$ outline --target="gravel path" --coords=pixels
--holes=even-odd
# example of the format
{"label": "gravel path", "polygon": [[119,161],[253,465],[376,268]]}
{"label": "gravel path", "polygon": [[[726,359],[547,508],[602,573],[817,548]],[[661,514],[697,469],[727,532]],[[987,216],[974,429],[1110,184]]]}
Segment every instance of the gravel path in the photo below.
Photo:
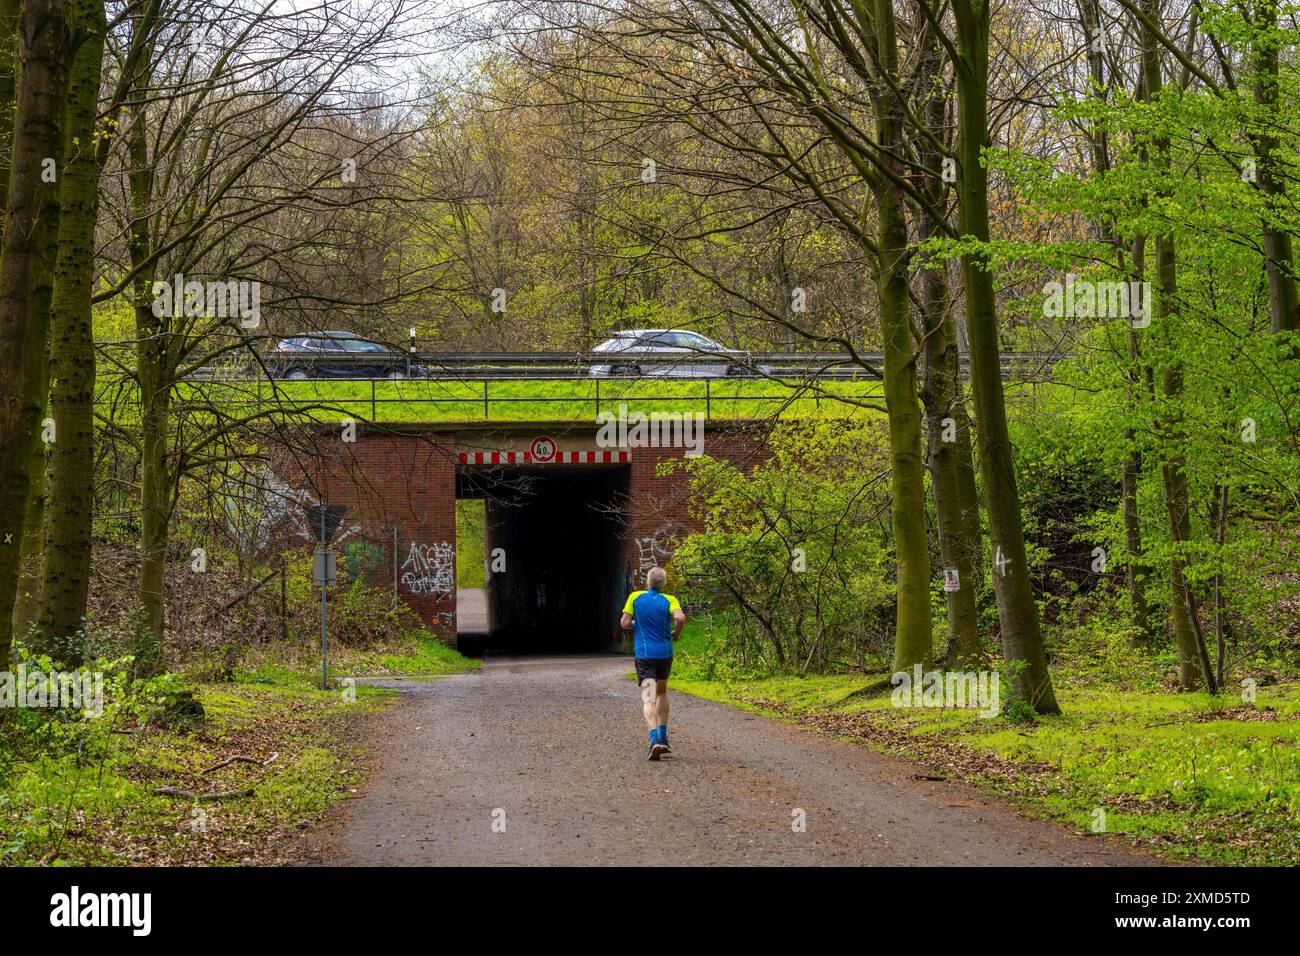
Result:
{"label": "gravel path", "polygon": [[[1023,818],[1002,801],[955,782],[918,780],[919,766],[722,705],[674,694],[670,724],[674,755],[654,764],[644,759],[646,737],[628,657],[490,658],[481,673],[425,682],[395,682],[406,694],[400,705],[368,719],[361,732],[374,753],[370,784],[361,795],[336,807],[326,828],[305,837],[298,862],[332,865],[837,864],[868,865],[1128,865],[1154,862],[1109,839],[1071,835],[1055,824]],[[807,815],[805,832],[792,829],[796,809]]]}

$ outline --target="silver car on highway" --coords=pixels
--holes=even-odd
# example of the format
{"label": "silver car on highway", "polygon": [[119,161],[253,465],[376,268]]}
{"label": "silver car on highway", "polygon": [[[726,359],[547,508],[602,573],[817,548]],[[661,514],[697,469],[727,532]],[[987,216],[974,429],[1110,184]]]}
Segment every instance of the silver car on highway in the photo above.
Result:
{"label": "silver car on highway", "polygon": [[767,369],[753,366],[748,353],[726,347],[696,332],[671,329],[640,329],[615,332],[612,337],[596,346],[593,351],[603,357],[608,352],[609,361],[591,365],[589,372],[593,376],[714,377],[769,374]]}

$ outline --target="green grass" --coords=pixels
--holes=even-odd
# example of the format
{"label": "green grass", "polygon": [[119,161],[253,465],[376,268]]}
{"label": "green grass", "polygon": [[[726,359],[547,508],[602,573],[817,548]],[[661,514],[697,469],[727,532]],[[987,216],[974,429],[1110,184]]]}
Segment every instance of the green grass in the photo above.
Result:
{"label": "green grass", "polygon": [[455,538],[457,545],[455,556],[457,588],[484,588],[486,583],[485,524],[485,501],[481,498],[474,499],[465,498],[456,500],[456,527]]}
{"label": "green grass", "polygon": [[442,676],[476,670],[482,667],[481,660],[466,657],[437,639],[430,637],[421,637],[409,652],[394,654],[380,654],[373,658],[361,656],[356,666],[358,676],[390,674],[404,676]]}
{"label": "green grass", "polygon": [[1035,812],[1090,832],[1099,808],[1105,812],[1105,831],[1123,834],[1152,850],[1179,860],[1259,865],[1300,863],[1300,683],[1261,687],[1253,704],[1209,695],[1083,686],[1061,673],[1056,686],[1064,715],[1023,723],[1000,717],[982,718],[970,710],[893,707],[889,693],[869,696],[857,693],[888,675],[841,674],[724,680],[703,679],[699,655],[706,650],[702,627],[684,641],[682,667],[674,669],[673,689],[790,721],[899,755],[920,759],[1019,800]]}
{"label": "green grass", "polygon": [[613,379],[527,380],[509,379],[478,381],[435,380],[431,381],[308,381],[189,383],[180,387],[181,398],[190,390],[221,402],[231,410],[270,400],[274,396],[291,405],[326,404],[314,415],[351,415],[363,420],[390,422],[484,422],[526,421],[595,422],[598,411],[618,414],[621,404],[631,412],[701,413],[717,419],[759,419],[778,414],[802,417],[843,417],[867,413],[853,401],[881,403],[880,383],[868,381],[834,381],[822,383],[820,397],[790,385],[763,379],[678,380],[666,379]]}
{"label": "green grass", "polygon": [[[462,655],[422,629],[410,633],[394,646],[358,647],[336,644],[330,647],[329,675],[333,684],[346,677],[433,677],[468,672],[481,668],[482,661]],[[310,689],[319,687],[321,672],[318,643],[295,641],[288,644],[267,646],[263,657],[235,671],[240,679],[277,688]],[[360,685],[356,689],[358,695],[374,693],[373,689]]]}

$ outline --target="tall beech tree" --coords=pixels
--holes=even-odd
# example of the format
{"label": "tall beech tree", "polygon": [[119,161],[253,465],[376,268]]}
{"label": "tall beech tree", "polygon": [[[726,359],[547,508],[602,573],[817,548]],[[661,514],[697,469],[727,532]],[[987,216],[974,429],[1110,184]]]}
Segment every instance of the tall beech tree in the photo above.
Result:
{"label": "tall beech tree", "polygon": [[[949,632],[946,664],[956,667],[975,666],[981,659],[977,598],[981,576],[982,543],[971,440],[971,426],[961,378],[960,346],[951,306],[951,292],[946,261],[924,258],[919,273],[918,308],[922,317],[925,366],[921,393],[926,413],[929,469],[939,531],[939,548],[945,569],[957,570],[957,588],[945,588]],[[915,208],[916,239],[921,244],[944,236],[947,188],[943,174],[950,129],[945,63],[935,33],[923,15],[914,17],[917,66],[912,89],[913,114],[921,118],[930,136],[917,137],[918,190],[929,200]]]}
{"label": "tall beech tree", "polygon": [[110,137],[99,129],[99,98],[107,23],[103,3],[74,0],[79,12],[78,27],[81,38],[71,67],[65,114],[65,166],[60,186],[61,208],[50,332],[50,410],[58,440],[51,444],[42,540],[42,566],[36,622],[39,645],[72,664],[82,660],[82,648],[71,640],[79,630],[86,610],[92,551],[95,353],[91,310],[100,170]]}
{"label": "tall beech tree", "polygon": [[57,177],[61,170],[64,147],[62,123],[74,32],[72,8],[60,0],[26,0],[22,8],[18,41],[19,68],[3,246],[0,250],[0,407],[0,555],[0,662],[8,662],[20,564],[20,550],[31,487],[31,463],[46,405],[46,347],[60,201]]}
{"label": "tall beech tree", "polygon": [[[958,131],[957,182],[962,271],[970,352],[970,376],[977,422],[978,456],[984,484],[990,541],[993,552],[992,576],[998,606],[1003,654],[1017,694],[1041,714],[1058,712],[1042,639],[1041,624],[1030,577],[1023,522],[1011,448],[1001,370],[997,307],[991,263],[986,248],[990,238],[988,178],[983,156],[989,140],[988,111],[990,0],[953,0],[956,41],[942,35],[956,72]],[[923,3],[920,8],[937,33],[943,29],[944,4]]]}

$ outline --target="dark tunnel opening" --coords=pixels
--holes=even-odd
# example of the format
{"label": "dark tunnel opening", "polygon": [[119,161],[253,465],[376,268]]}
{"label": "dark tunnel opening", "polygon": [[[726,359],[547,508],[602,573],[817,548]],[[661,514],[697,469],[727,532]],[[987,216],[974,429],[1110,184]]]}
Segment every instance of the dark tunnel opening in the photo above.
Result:
{"label": "dark tunnel opening", "polygon": [[485,634],[460,634],[461,651],[468,653],[574,653],[610,651],[618,635],[617,622],[626,586],[621,537],[630,478],[629,466],[552,465],[458,469],[457,496],[485,498],[485,535],[487,626]]}

